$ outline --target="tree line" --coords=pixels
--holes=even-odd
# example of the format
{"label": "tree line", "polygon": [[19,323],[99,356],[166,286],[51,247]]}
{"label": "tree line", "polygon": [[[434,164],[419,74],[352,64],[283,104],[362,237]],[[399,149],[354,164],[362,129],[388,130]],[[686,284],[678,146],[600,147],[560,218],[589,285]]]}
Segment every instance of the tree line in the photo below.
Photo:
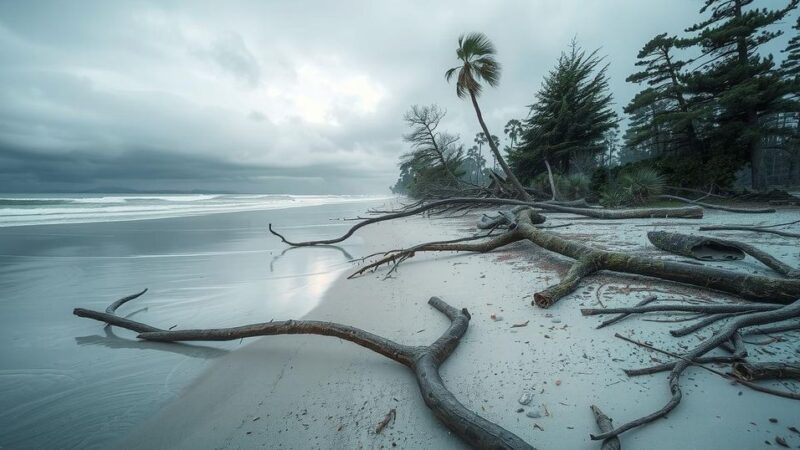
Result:
{"label": "tree line", "polygon": [[[748,177],[750,188],[758,192],[767,188],[765,153],[768,149],[787,156],[795,182],[800,181],[800,133],[798,127],[800,108],[800,17],[794,24],[780,63],[763,46],[784,33],[777,28],[798,5],[800,0],[761,2],[775,9],[759,6],[756,0],[705,0],[699,11],[702,20],[687,27],[680,36],[661,32],[645,43],[637,56],[636,71],[625,80],[642,88],[623,109],[629,121],[620,143],[620,118],[614,110],[606,57],[583,49],[574,39],[544,78],[525,118],[509,120],[503,130],[506,144],[502,151],[500,139],[487,128],[478,101],[485,88],[499,85],[501,70],[493,43],[481,32],[460,36],[456,53],[459,64],[445,72],[446,81],[454,81],[457,97],[471,101],[481,129],[468,150],[458,136],[439,129],[446,112],[436,105],[411,107],[404,118],[411,131],[403,137],[412,149],[401,157],[400,176],[392,191],[420,197],[448,191],[482,188],[501,182],[512,196],[524,199],[547,190],[553,198],[592,195],[613,201],[615,189],[650,182],[649,190],[666,183],[676,187],[729,189]],[[484,145],[491,151],[492,163],[483,158]]]}

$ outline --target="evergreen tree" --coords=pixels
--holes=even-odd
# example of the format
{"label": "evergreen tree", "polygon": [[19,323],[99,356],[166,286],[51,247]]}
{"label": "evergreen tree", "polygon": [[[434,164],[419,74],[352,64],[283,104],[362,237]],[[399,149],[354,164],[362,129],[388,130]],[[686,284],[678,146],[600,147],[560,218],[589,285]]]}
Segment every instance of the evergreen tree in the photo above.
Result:
{"label": "evergreen tree", "polygon": [[544,168],[545,158],[558,170],[564,173],[569,171],[571,157],[579,154],[598,155],[604,151],[603,138],[606,131],[617,126],[617,115],[611,108],[612,97],[608,88],[607,65],[602,65],[604,58],[598,56],[596,50],[588,54],[573,41],[568,52],[562,53],[555,67],[545,78],[536,96],[536,101],[530,108],[529,118],[525,120],[519,146],[513,149],[509,157],[515,169],[520,176],[529,181]]}
{"label": "evergreen tree", "polygon": [[790,39],[784,52],[786,55],[781,67],[782,74],[791,82],[795,83],[791,93],[795,96],[800,95],[800,64],[800,17],[799,15],[793,28],[795,32],[794,36]]}
{"label": "evergreen tree", "polygon": [[772,26],[785,17],[788,12],[797,7],[799,0],[789,0],[783,8],[774,10],[753,8],[748,8],[755,0],[706,0],[700,14],[710,13],[710,18],[685,30],[696,35],[677,43],[681,47],[698,46],[701,52],[700,65],[687,79],[687,89],[704,108],[715,113],[715,126],[711,138],[714,155],[719,160],[731,161],[735,164],[750,161],[753,189],[762,190],[765,186],[761,140],[772,131],[762,119],[772,114],[779,113],[790,107],[785,98],[790,88],[777,70],[771,55],[765,57],[759,53],[760,47],[781,34],[780,30],[771,30]]}
{"label": "evergreen tree", "polygon": [[626,81],[634,83],[646,83],[647,87],[636,95],[624,109],[626,113],[633,116],[626,137],[626,147],[637,147],[644,143],[650,144],[652,150],[659,149],[659,157],[666,150],[689,151],[699,156],[703,150],[696,123],[704,110],[692,106],[685,93],[685,86],[681,79],[681,73],[687,62],[676,58],[674,53],[676,37],[668,37],[666,33],[656,36],[644,45],[637,57],[636,65],[643,70],[629,76]]}

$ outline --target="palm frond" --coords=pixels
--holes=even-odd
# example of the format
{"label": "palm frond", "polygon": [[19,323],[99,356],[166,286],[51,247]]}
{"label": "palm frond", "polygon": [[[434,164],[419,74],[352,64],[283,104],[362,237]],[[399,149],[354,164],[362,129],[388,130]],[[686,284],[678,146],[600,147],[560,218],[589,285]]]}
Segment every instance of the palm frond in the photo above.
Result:
{"label": "palm frond", "polygon": [[477,96],[482,92],[481,80],[493,87],[498,85],[501,71],[500,65],[493,56],[496,52],[494,45],[483,33],[474,32],[461,35],[458,39],[457,58],[462,61],[463,65],[449,69],[445,73],[445,78],[449,83],[455,76],[456,80],[456,93],[459,98],[464,98],[471,94]]}
{"label": "palm frond", "polygon": [[447,70],[445,73],[445,78],[447,82],[450,82],[453,76],[457,70],[461,68],[461,66],[457,66]]}
{"label": "palm frond", "polygon": [[496,54],[496,50],[493,44],[484,33],[477,32],[473,32],[466,35],[460,43],[460,48],[462,48],[465,56],[476,57],[481,57],[487,55],[492,55]]}

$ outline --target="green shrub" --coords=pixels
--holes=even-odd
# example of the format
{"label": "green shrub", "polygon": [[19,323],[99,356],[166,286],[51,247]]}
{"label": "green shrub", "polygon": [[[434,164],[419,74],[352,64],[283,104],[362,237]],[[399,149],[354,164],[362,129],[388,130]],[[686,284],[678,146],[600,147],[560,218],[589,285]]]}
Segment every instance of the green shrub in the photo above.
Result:
{"label": "green shrub", "polygon": [[614,208],[626,205],[630,203],[629,191],[624,188],[618,183],[614,183],[612,184],[606,185],[600,194],[600,202],[602,206]]}
{"label": "green shrub", "polygon": [[641,204],[662,193],[665,185],[665,179],[659,172],[652,168],[647,167],[643,167],[636,170],[621,175],[619,183],[628,193],[629,201],[633,204]]}
{"label": "green shrub", "polygon": [[587,197],[590,191],[591,179],[586,175],[582,173],[576,173],[563,178],[562,178],[561,182],[564,186],[559,185],[559,193],[567,199],[574,200]]}

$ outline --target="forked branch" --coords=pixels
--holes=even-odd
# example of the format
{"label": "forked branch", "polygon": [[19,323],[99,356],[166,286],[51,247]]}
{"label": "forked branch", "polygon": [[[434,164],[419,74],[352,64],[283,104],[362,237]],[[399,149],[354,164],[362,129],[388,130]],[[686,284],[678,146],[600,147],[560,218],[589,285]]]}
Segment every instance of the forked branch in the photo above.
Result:
{"label": "forked branch", "polygon": [[471,316],[466,309],[458,310],[437,297],[431,297],[428,303],[451,320],[450,327],[430,346],[407,346],[357,328],[332,322],[297,320],[261,323],[229,328],[182,330],[165,330],[142,323],[116,316],[116,308],[144,294],[145,290],[137,294],[123,298],[113,303],[103,312],[79,308],[74,309],[75,315],[100,321],[112,325],[138,332],[138,339],[163,342],[236,340],[247,337],[294,334],[309,334],[331,336],[352,342],[404,365],[414,372],[424,401],[438,419],[463,440],[474,448],[489,449],[533,449],[533,447],[511,432],[483,418],[460,403],[444,384],[439,374],[439,367],[454,351],[467,330]]}

